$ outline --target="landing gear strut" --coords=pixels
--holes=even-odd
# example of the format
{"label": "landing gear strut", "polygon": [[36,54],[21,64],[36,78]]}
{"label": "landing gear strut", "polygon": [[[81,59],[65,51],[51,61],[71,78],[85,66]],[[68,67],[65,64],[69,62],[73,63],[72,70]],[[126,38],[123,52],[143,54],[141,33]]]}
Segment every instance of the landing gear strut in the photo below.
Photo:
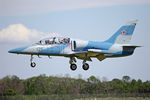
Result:
{"label": "landing gear strut", "polygon": [[70,64],[70,69],[74,71],[77,69],[77,65],[74,63],[76,63],[76,59],[73,57],[71,57],[69,62]]}
{"label": "landing gear strut", "polygon": [[89,64],[86,63],[87,55],[86,53],[83,61],[82,69],[83,67],[84,70],[88,70],[89,68]]}
{"label": "landing gear strut", "polygon": [[[69,60],[70,65],[70,69],[74,71],[77,69],[77,65],[76,64],[75,65],[76,61],[75,57],[70,57],[70,62]],[[87,58],[87,54],[85,54],[85,56],[83,60],[83,61],[82,65],[83,63],[82,67],[84,70],[88,70],[89,69],[89,65],[90,64],[86,63]]]}
{"label": "landing gear strut", "polygon": [[32,68],[33,66],[33,69],[36,65],[35,61],[34,63],[33,60],[33,55],[31,55],[31,59],[30,60],[31,64],[30,64]]}

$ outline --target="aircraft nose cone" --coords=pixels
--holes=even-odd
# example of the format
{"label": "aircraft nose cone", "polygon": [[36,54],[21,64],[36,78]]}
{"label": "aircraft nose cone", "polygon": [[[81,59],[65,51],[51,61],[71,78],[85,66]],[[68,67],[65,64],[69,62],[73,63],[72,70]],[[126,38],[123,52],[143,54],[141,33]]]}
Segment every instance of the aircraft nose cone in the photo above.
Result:
{"label": "aircraft nose cone", "polygon": [[18,48],[7,51],[10,53],[20,53],[27,47],[21,47],[23,48]]}
{"label": "aircraft nose cone", "polygon": [[19,51],[17,49],[13,49],[8,51],[10,53],[17,53]]}

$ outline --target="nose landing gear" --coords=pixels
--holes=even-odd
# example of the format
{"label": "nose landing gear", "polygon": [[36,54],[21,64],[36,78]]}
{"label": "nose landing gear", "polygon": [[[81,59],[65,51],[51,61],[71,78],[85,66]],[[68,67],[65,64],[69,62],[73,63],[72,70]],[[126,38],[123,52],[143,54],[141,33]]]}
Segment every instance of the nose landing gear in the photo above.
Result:
{"label": "nose landing gear", "polygon": [[30,60],[31,64],[30,64],[33,69],[36,65],[35,61],[34,63],[33,60],[33,55],[31,55],[31,59]]}

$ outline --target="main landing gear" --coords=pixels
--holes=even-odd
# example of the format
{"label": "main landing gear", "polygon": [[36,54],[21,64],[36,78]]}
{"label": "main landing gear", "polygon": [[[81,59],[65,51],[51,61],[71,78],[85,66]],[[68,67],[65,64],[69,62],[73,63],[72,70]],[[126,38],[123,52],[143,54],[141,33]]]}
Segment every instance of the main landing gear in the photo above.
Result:
{"label": "main landing gear", "polygon": [[[76,59],[73,57],[71,57],[69,62],[70,64],[70,68],[73,72],[74,71],[77,69],[77,65],[74,63],[76,63]],[[86,60],[83,60],[83,64],[82,67],[84,70],[88,70],[89,68],[89,64],[86,63]]]}
{"label": "main landing gear", "polygon": [[89,68],[89,64],[86,63],[87,55],[86,53],[83,61],[82,69],[83,67],[84,70],[88,70]]}
{"label": "main landing gear", "polygon": [[31,55],[31,59],[30,60],[31,64],[30,64],[33,69],[36,65],[35,61],[34,63],[33,60],[33,55]]}
{"label": "main landing gear", "polygon": [[73,57],[71,57],[69,62],[70,64],[70,69],[74,71],[75,70],[77,69],[77,65],[74,63],[76,63],[76,59]]}
{"label": "main landing gear", "polygon": [[73,63],[73,64],[70,65],[71,70],[73,70],[73,71],[77,69],[77,65]]}
{"label": "main landing gear", "polygon": [[85,63],[82,65],[82,67],[84,70],[88,70],[89,68],[89,64]]}

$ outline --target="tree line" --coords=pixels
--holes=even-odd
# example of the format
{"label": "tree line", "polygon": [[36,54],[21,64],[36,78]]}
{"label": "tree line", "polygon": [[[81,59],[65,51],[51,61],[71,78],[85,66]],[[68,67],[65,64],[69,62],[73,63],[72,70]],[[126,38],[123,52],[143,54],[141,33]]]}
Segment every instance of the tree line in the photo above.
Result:
{"label": "tree line", "polygon": [[21,79],[18,77],[14,75],[12,76],[7,76],[1,79],[0,80],[0,96],[4,96],[23,95],[42,95],[65,94],[77,95],[84,94],[121,94],[126,93],[130,94],[135,93],[143,93],[150,94],[150,81],[141,82],[143,81],[139,79],[139,80],[132,79],[128,76],[123,76],[122,79],[116,79],[118,78],[113,79],[110,81],[104,80],[102,81],[94,76],[91,76],[85,80],[85,79],[78,78],[78,79],[67,77],[61,77],[51,76],[41,75],[34,77],[33,77],[26,79]]}

